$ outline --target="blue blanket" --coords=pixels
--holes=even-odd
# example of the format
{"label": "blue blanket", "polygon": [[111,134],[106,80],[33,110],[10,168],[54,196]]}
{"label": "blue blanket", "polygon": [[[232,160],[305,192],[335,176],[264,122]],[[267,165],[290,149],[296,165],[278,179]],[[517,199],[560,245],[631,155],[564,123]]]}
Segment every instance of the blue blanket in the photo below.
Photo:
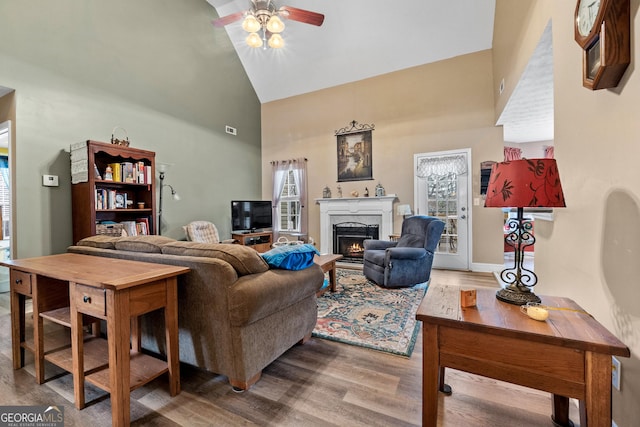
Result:
{"label": "blue blanket", "polygon": [[311,244],[293,245],[289,245],[279,246],[261,254],[263,258],[271,268],[276,268],[290,270],[301,270],[310,267],[313,263],[314,255],[319,254],[318,250]]}

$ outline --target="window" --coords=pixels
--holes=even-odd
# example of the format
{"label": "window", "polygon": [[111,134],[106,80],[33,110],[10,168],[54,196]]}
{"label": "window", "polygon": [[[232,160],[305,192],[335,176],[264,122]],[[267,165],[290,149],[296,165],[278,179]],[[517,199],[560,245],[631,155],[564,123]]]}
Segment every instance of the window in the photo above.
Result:
{"label": "window", "polygon": [[297,186],[293,170],[289,169],[286,174],[280,197],[280,231],[295,232],[300,232],[300,193]]}

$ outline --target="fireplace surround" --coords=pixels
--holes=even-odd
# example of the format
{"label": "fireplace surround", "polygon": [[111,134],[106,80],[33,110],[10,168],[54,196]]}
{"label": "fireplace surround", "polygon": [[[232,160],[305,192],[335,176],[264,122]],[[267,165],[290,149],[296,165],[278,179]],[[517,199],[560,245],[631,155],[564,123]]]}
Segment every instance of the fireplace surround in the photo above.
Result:
{"label": "fireplace surround", "polygon": [[339,253],[334,247],[333,230],[333,225],[346,222],[362,223],[368,225],[378,225],[378,235],[380,239],[387,240],[390,234],[393,234],[393,204],[396,199],[395,194],[390,194],[386,196],[371,197],[337,198],[327,198],[315,199],[320,206],[320,252],[324,254]]}

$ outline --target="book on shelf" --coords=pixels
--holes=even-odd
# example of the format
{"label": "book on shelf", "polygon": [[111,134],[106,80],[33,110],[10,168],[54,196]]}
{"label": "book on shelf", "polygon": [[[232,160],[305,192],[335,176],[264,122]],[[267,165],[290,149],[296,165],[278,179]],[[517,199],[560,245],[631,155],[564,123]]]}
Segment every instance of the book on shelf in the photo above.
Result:
{"label": "book on shelf", "polygon": [[137,231],[136,222],[134,221],[121,221],[120,224],[124,225],[124,229],[128,236],[134,236],[138,235]]}
{"label": "book on shelf", "polygon": [[121,164],[121,181],[123,182],[132,183],[136,182],[134,178],[134,164],[130,162],[124,162],[122,163]]}
{"label": "book on shelf", "polygon": [[[121,182],[143,184],[148,184],[152,183],[151,165],[146,165],[143,161],[132,163],[133,162],[110,163],[107,165],[111,170],[112,179],[108,179],[106,171],[105,172],[105,180],[110,180],[117,182]],[[101,179],[99,170],[96,166],[95,169],[96,178]]]}
{"label": "book on shelf", "polygon": [[119,163],[111,163],[107,165],[111,168],[112,174],[112,180],[115,182],[120,182],[122,181],[121,176],[121,164]]}
{"label": "book on shelf", "polygon": [[139,233],[137,234],[144,235],[148,235],[150,234],[150,230],[148,218],[139,218],[137,219],[136,220],[136,224],[139,228]]}

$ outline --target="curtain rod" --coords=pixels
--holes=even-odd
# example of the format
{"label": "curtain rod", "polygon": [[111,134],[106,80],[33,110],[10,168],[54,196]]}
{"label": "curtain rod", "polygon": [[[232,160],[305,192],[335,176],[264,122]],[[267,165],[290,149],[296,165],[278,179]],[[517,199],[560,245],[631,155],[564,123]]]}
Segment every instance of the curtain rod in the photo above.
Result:
{"label": "curtain rod", "polygon": [[[296,159],[290,159],[286,160],[281,160],[281,162],[288,162],[290,163],[295,162],[298,160]],[[271,161],[270,164],[272,164],[272,165],[277,162],[275,161]],[[308,162],[307,158],[304,158],[305,163],[307,160]]]}

